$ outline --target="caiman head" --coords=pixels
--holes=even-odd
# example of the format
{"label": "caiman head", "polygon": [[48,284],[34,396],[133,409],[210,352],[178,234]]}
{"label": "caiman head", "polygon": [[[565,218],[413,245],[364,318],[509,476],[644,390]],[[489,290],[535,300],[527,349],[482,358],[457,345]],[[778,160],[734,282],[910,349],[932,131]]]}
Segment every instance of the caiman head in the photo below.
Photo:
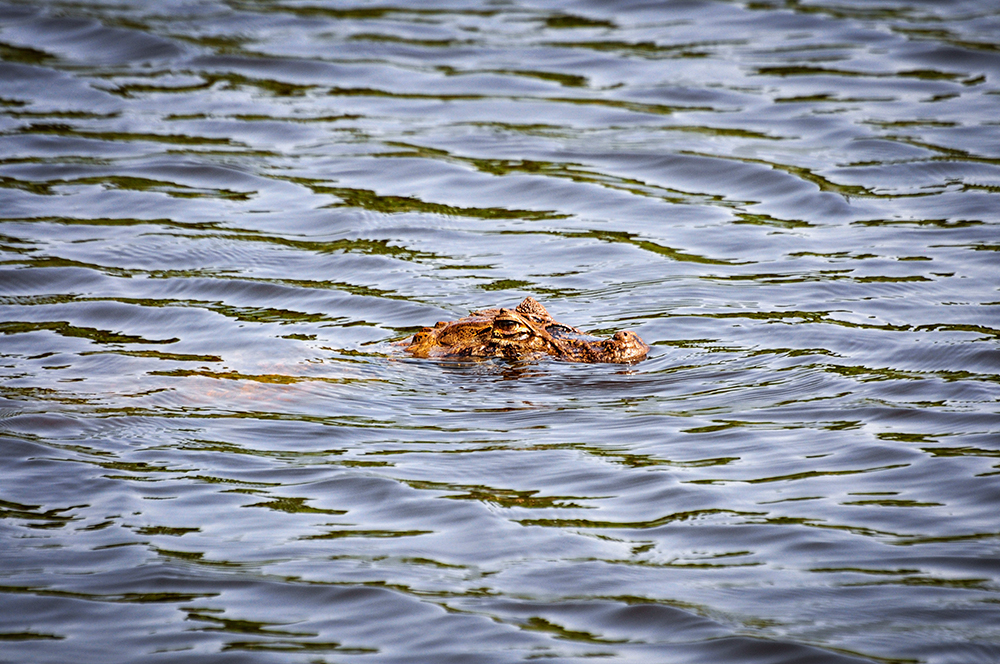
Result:
{"label": "caiman head", "polygon": [[439,322],[432,328],[424,328],[410,340],[406,351],[418,357],[492,357],[512,359],[528,358],[546,355],[569,361],[626,363],[640,361],[650,349],[635,333],[628,331],[619,332],[610,338],[591,337],[574,328],[557,322],[542,305],[529,296],[514,309],[499,308],[475,311],[467,317],[451,322]]}

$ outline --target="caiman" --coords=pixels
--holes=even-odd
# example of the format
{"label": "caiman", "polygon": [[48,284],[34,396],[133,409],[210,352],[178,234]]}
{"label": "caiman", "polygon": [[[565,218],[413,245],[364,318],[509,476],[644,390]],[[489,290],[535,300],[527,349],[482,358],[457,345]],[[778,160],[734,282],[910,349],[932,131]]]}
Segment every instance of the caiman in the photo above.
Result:
{"label": "caiman", "polygon": [[406,351],[417,357],[456,357],[517,359],[547,356],[571,362],[606,363],[634,363],[645,358],[650,349],[636,333],[629,331],[619,331],[609,338],[600,338],[587,335],[576,328],[557,322],[541,304],[531,297],[526,297],[515,309],[497,308],[474,311],[468,316],[455,321],[440,321],[433,327],[425,327],[404,343]]}

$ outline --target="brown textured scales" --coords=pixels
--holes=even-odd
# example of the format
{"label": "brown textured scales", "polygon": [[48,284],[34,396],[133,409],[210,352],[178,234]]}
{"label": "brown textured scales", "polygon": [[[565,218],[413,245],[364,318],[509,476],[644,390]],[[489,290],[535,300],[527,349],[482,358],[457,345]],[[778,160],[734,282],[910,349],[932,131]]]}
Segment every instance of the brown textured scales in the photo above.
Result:
{"label": "brown textured scales", "polygon": [[631,363],[644,359],[650,348],[632,331],[621,331],[609,338],[590,337],[578,329],[556,322],[542,304],[528,296],[514,309],[497,308],[474,311],[468,316],[452,322],[440,321],[433,327],[425,327],[406,343],[406,351],[417,357],[470,357],[514,359],[547,355],[566,361],[600,363]]}

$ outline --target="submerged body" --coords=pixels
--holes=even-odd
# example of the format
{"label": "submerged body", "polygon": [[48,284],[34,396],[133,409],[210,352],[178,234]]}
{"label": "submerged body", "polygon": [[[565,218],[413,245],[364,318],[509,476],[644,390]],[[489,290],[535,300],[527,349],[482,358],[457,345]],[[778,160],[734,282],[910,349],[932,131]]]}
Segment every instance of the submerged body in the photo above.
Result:
{"label": "submerged body", "polygon": [[650,348],[632,331],[621,331],[609,338],[590,337],[579,330],[555,321],[545,308],[530,296],[513,309],[487,309],[472,312],[468,317],[449,322],[439,322],[433,327],[424,328],[408,341],[406,351],[418,357],[471,357],[516,359],[520,358],[547,355],[567,361],[601,363],[631,363],[644,359]]}

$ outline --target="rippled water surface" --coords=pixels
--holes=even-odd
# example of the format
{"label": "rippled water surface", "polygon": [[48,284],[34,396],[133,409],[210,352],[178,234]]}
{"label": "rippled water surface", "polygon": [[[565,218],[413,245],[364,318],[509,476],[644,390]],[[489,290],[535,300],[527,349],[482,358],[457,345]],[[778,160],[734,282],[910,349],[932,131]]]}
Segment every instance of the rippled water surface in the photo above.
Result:
{"label": "rippled water surface", "polygon": [[[32,2],[0,4],[0,653],[2,662],[366,662],[960,663],[1000,661],[1000,9],[996,2],[801,0],[653,2],[379,2],[196,0]],[[396,344],[422,327],[490,306],[512,307],[531,294],[560,321],[603,336],[632,328],[653,347],[648,359],[632,365],[416,359]]]}

